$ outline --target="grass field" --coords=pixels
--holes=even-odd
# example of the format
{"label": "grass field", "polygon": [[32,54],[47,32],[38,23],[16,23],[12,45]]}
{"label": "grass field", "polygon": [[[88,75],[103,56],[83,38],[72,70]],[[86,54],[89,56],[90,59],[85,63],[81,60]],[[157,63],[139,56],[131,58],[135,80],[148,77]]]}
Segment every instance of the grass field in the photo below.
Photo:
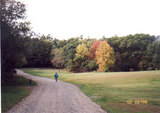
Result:
{"label": "grass field", "polygon": [[23,71],[37,76],[46,77],[53,79],[54,74],[56,71],[60,75],[59,79],[62,81],[68,82],[76,85],[88,96],[95,102],[101,105],[101,107],[105,110],[110,113],[156,113],[160,112],[160,71],[151,71],[129,72],[118,72],[102,73],[98,72],[82,73],[70,73],[64,70],[58,71],[60,70],[49,69],[45,69],[32,68],[28,69],[23,69]]}
{"label": "grass field", "polygon": [[[2,104],[2,113],[5,112],[10,109],[13,105],[17,104],[20,100],[29,95],[30,91],[30,88],[27,86],[31,86],[29,84],[29,80],[22,77],[16,76],[14,78],[15,81],[14,84],[13,84],[9,86],[2,86],[1,96],[2,102],[1,100]],[[36,85],[35,81],[34,83],[33,81],[31,85],[32,86]]]}

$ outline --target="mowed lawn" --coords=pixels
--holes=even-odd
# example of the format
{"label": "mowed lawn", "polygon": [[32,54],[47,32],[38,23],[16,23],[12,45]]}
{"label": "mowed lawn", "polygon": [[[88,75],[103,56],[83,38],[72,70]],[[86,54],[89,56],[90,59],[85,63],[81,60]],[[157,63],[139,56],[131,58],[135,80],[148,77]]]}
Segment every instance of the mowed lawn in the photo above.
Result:
{"label": "mowed lawn", "polygon": [[67,82],[77,85],[85,94],[91,98],[91,100],[99,104],[105,110],[110,113],[159,113],[160,111],[160,71],[151,71],[129,72],[110,72],[106,73],[102,72],[103,73],[99,72],[77,73],[71,73],[64,70],[46,69],[30,68],[22,69],[24,72],[29,73],[33,75],[51,78],[52,80],[54,77],[54,73],[57,72],[60,74],[59,80]]}

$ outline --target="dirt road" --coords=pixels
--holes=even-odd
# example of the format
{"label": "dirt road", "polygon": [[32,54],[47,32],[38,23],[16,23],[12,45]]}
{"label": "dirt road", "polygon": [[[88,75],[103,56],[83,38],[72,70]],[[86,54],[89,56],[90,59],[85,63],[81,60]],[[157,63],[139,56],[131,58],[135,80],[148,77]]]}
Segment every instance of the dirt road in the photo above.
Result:
{"label": "dirt road", "polygon": [[35,87],[30,95],[24,99],[7,112],[8,113],[107,113],[101,109],[100,106],[94,103],[86,96],[79,90],[79,88],[71,84],[59,81],[56,84],[55,80],[51,79],[33,76],[25,73],[20,70],[17,70],[18,75],[26,77],[26,78],[30,78],[38,83],[38,86]]}

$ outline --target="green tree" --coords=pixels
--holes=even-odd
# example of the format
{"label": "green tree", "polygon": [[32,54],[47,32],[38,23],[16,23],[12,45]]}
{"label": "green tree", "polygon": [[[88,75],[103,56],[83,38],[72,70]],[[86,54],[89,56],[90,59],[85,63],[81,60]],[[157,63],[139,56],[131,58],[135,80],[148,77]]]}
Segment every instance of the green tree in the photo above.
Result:
{"label": "green tree", "polygon": [[52,39],[53,45],[54,50],[55,48],[59,48],[57,49],[62,48],[67,44],[67,41],[65,40],[59,40],[55,38],[53,41]]}
{"label": "green tree", "polygon": [[160,69],[160,41],[156,41],[152,43],[147,46],[146,54],[147,55],[143,56],[143,60],[141,60],[140,64],[139,62],[139,67],[143,70],[153,70]]}
{"label": "green tree", "polygon": [[62,54],[63,56],[63,52],[62,49],[54,49],[52,52],[53,56],[54,56],[52,60],[51,61],[53,65],[53,67],[58,68],[64,68],[64,60]]}
{"label": "green tree", "polygon": [[29,27],[29,23],[27,22],[21,22],[18,20],[24,20],[25,16],[25,5],[20,2],[18,2],[14,0],[1,0],[1,25],[2,29],[1,33],[2,39],[2,60],[2,82],[5,81],[7,82],[8,81],[13,77],[12,74],[12,70],[16,68],[22,67],[26,62],[24,54],[25,50],[24,41],[25,37],[27,36],[30,29]]}
{"label": "green tree", "polygon": [[[146,34],[137,34],[133,35],[128,35],[123,37],[119,37],[115,36],[111,38],[107,39],[106,39],[111,46],[112,48],[113,46],[115,53],[120,57],[116,57],[115,62],[115,68],[118,68],[124,71],[127,71],[131,69],[129,68],[133,68],[135,70],[141,70],[140,66],[139,68],[139,63],[142,61],[144,56],[145,56],[148,44],[152,43],[157,39],[155,38],[157,37]],[[122,62],[119,62],[120,61]]]}
{"label": "green tree", "polygon": [[52,48],[53,46],[51,41],[47,40],[46,41],[46,37],[45,39],[43,35],[41,39],[41,37],[39,38],[34,38],[29,40],[27,44],[28,44],[27,51],[25,55],[28,63],[24,66],[27,67],[48,67],[52,66],[51,60],[52,56],[51,51],[52,53]]}
{"label": "green tree", "polygon": [[79,44],[80,44],[79,39],[80,38],[72,38],[66,41],[67,44],[63,47],[63,58],[65,62],[65,67],[66,67],[70,69],[72,67],[72,63],[76,55],[75,56],[76,52],[76,49]]}
{"label": "green tree", "polygon": [[87,60],[87,64],[86,67],[88,71],[93,71],[98,69],[98,64],[97,66],[96,60]]}

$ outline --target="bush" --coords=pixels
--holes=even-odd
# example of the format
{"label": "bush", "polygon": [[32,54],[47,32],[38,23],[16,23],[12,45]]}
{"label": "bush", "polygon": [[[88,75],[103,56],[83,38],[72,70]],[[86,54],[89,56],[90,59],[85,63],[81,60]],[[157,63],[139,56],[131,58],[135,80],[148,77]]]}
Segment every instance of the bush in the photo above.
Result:
{"label": "bush", "polygon": [[88,71],[93,71],[98,69],[98,65],[97,65],[95,60],[88,60],[88,63],[86,67],[87,67]]}

